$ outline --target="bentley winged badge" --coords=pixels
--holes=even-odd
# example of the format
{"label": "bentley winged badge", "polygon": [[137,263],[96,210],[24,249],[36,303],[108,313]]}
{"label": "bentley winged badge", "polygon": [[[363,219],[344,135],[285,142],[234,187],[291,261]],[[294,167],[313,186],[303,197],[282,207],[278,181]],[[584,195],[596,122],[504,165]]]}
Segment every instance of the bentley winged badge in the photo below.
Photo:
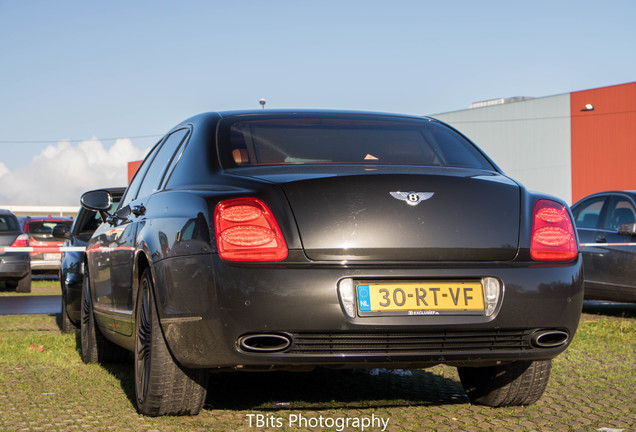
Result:
{"label": "bentley winged badge", "polygon": [[390,192],[390,195],[396,199],[403,201],[412,206],[416,206],[418,204],[422,201],[430,199],[434,194],[434,192],[404,192],[396,191],[394,192]]}

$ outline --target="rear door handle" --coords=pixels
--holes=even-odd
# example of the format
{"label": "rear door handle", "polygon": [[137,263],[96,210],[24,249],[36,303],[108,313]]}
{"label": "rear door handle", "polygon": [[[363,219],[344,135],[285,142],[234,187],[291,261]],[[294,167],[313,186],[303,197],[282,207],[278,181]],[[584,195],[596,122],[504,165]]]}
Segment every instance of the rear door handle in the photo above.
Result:
{"label": "rear door handle", "polygon": [[602,235],[600,235],[594,240],[598,243],[607,243],[606,237]]}

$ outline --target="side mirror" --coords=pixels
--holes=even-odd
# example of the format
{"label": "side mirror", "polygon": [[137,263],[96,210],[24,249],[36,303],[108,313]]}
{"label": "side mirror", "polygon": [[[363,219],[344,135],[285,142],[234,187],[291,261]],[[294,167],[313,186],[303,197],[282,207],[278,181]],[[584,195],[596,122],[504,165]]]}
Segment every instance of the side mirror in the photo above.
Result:
{"label": "side mirror", "polygon": [[72,236],[69,230],[67,225],[63,224],[57,224],[53,229],[53,230],[52,234],[54,238],[61,239],[68,239]]}
{"label": "side mirror", "polygon": [[635,236],[636,234],[636,223],[629,223],[625,224],[621,224],[618,229],[618,235]]}
{"label": "side mirror", "polygon": [[80,200],[81,205],[86,209],[99,212],[103,222],[110,216],[107,210],[109,210],[112,204],[112,198],[109,192],[104,190],[93,190],[95,191],[90,191],[83,194]]}
{"label": "side mirror", "polygon": [[112,198],[109,192],[102,190],[93,190],[95,191],[90,191],[83,194],[80,200],[82,206],[87,209],[95,211],[102,212],[109,210],[111,206],[112,202]]}

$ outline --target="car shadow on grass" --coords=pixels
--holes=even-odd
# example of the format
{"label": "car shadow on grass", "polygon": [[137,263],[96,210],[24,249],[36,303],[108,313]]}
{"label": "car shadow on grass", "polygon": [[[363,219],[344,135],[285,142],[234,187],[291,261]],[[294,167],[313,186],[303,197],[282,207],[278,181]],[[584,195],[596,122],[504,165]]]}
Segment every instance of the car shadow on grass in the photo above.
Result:
{"label": "car shadow on grass", "polygon": [[[288,372],[284,371],[211,373],[208,382],[208,395],[203,409],[242,410],[257,409],[261,410],[338,409],[394,407],[411,406],[432,406],[469,403],[460,381],[425,370],[387,370],[381,369],[357,370],[317,368],[310,372]],[[134,377],[134,365],[131,352],[128,361],[118,364],[101,364],[103,368],[121,383],[121,388],[134,408],[136,404]],[[81,349],[80,332],[76,331],[76,346]]]}
{"label": "car shadow on grass", "polygon": [[585,300],[583,303],[583,313],[623,318],[636,318],[636,303],[623,303],[607,301],[591,300]]}
{"label": "car shadow on grass", "polygon": [[[134,368],[132,353],[130,353],[129,358],[125,361],[121,363],[103,363],[99,365],[121,383],[121,387],[126,396],[131,402],[134,407],[136,401],[134,382]],[[81,334],[79,328],[75,332],[75,340],[77,353],[81,358]],[[61,318],[59,313],[56,317],[58,326],[60,326]]]}
{"label": "car shadow on grass", "polygon": [[16,293],[16,289],[15,288],[11,288],[7,286],[6,282],[2,281],[0,281],[0,293],[10,293],[8,292]]}
{"label": "car shadow on grass", "polygon": [[310,409],[372,408],[421,405],[441,405],[466,403],[467,399],[460,382],[423,370],[402,371],[374,370],[377,375],[372,375],[367,371],[318,368],[311,372],[271,372],[263,373],[245,372],[214,374],[210,376],[205,409],[220,409],[243,410],[257,408],[263,410]]}

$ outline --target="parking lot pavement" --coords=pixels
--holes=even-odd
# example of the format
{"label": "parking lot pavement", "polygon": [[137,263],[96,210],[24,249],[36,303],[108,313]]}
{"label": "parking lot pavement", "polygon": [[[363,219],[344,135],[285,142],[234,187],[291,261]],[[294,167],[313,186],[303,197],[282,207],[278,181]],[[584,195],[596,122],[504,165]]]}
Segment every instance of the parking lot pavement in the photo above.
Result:
{"label": "parking lot pavement", "polygon": [[61,295],[43,295],[41,296],[3,296],[0,300],[0,315],[19,314],[56,314],[61,312]]}

